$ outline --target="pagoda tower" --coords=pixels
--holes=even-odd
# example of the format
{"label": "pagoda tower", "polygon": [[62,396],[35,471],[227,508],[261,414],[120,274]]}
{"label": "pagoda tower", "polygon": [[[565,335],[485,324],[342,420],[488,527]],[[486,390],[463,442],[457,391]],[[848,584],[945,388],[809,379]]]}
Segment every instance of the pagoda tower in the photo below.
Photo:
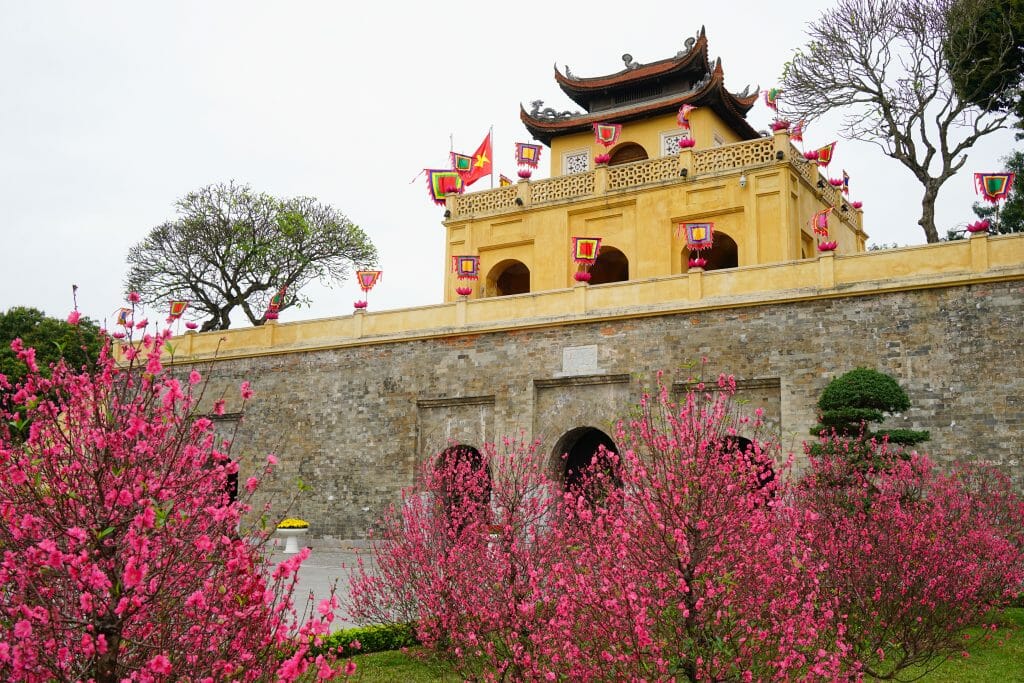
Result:
{"label": "pagoda tower", "polygon": [[[814,231],[815,214],[827,210],[828,236],[841,254],[863,252],[867,236],[862,229],[862,215],[792,143],[786,128],[769,134],[756,131],[745,118],[760,97],[758,87],[734,93],[726,88],[721,59],[709,60],[707,36],[703,28],[672,57],[643,65],[623,54],[624,69],[609,75],[584,78],[554,67],[556,85],[583,111],[556,111],[537,99],[519,115],[531,137],[547,146],[550,178],[446,198],[447,264],[457,255],[480,257],[480,278],[469,299],[522,295],[576,286],[571,246],[574,237],[602,238],[599,256],[591,268],[591,286],[688,274],[695,253],[687,247],[686,224],[713,223],[714,246],[700,253],[705,271],[750,267],[816,257],[823,237]],[[609,147],[598,143],[595,126],[621,127]],[[451,272],[445,282],[445,301],[457,300],[459,283]],[[510,305],[529,306],[528,300],[510,300]]]}

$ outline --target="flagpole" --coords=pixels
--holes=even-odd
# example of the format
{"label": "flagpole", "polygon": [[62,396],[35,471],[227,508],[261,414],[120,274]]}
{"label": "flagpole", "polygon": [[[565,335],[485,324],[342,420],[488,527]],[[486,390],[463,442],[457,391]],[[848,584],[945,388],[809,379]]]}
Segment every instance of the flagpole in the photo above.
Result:
{"label": "flagpole", "polygon": [[[491,143],[492,157],[494,156],[493,149],[494,151],[493,127],[493,123],[489,129],[488,137],[489,137]],[[491,160],[490,185],[490,189],[493,189],[494,185],[493,184],[494,167],[495,163],[493,157]]]}

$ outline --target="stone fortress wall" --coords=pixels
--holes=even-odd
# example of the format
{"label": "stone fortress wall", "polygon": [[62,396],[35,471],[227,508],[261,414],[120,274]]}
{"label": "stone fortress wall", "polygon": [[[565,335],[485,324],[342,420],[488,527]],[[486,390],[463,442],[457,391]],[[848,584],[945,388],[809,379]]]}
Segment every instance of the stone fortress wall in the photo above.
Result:
{"label": "stone fortress wall", "polygon": [[[295,492],[297,479],[305,484],[290,513],[311,521],[314,535],[339,539],[364,539],[385,507],[400,500],[400,489],[412,483],[418,462],[454,442],[478,447],[507,435],[539,438],[555,472],[568,435],[586,426],[614,437],[614,423],[663,370],[670,381],[684,381],[701,357],[709,358],[704,377],[734,374],[749,408],[762,405],[785,450],[798,453],[815,420],[815,401],[830,378],[861,365],[892,374],[909,393],[913,409],[886,425],[931,430],[932,440],[923,446],[938,462],[983,461],[999,465],[1024,489],[1024,234],[839,257],[827,254],[815,260],[591,287],[582,285],[566,290],[436,306],[178,337],[175,364],[207,366],[213,391],[237,402],[237,385],[248,378],[257,393],[246,409],[237,447],[257,458],[275,451],[281,464],[266,493],[280,498]],[[713,277],[731,277],[734,284],[759,275],[765,291],[704,296]],[[551,300],[562,302],[564,313],[546,312]],[[800,280],[802,269],[810,269],[812,282]]]}

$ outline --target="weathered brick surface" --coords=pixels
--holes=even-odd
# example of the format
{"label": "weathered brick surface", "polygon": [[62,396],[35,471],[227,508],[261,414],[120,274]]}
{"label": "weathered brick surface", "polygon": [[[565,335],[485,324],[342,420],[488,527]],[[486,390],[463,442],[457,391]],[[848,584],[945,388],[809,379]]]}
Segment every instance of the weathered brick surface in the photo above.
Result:
{"label": "weathered brick surface", "polygon": [[[924,446],[940,463],[975,459],[997,464],[1024,486],[1022,419],[1024,415],[1024,283],[1016,281],[633,319],[344,348],[216,362],[211,369],[215,389],[249,379],[258,393],[247,409],[237,445],[252,457],[272,451],[280,456],[280,470],[268,492],[281,497],[295,492],[297,479],[310,488],[298,494],[291,512],[311,521],[315,534],[340,538],[363,538],[387,504],[398,500],[400,489],[412,481],[417,460],[453,440],[474,445],[520,433],[543,438],[548,453],[567,430],[590,425],[611,434],[613,422],[660,369],[673,381],[692,374],[691,362],[707,356],[706,378],[724,371],[750,383],[743,393],[779,427],[784,448],[798,450],[815,418],[815,401],[830,378],[860,365],[892,374],[908,392],[914,408],[887,425],[931,430],[932,440]],[[565,347],[596,347],[596,367],[585,353],[564,366]]]}

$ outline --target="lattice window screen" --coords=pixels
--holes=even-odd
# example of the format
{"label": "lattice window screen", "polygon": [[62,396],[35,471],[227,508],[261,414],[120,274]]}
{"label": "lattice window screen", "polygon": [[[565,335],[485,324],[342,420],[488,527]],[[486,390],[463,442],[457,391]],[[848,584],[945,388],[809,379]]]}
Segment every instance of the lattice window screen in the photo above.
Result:
{"label": "lattice window screen", "polygon": [[574,152],[566,153],[563,159],[564,175],[583,173],[589,171],[589,156],[587,151]]}

